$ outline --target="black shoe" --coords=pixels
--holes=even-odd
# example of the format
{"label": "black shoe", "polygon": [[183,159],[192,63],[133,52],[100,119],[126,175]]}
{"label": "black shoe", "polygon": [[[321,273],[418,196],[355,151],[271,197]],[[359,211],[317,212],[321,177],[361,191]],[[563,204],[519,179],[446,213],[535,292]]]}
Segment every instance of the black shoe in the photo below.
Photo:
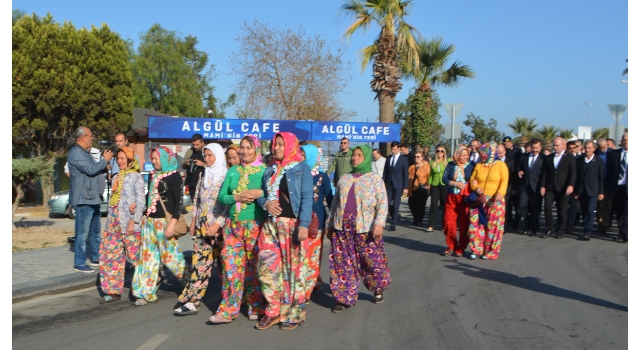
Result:
{"label": "black shoe", "polygon": [[391,227],[390,226],[389,231],[394,231],[397,229],[395,227]]}
{"label": "black shoe", "polygon": [[590,234],[583,234],[581,238],[581,240],[585,241],[589,241],[591,239]]}
{"label": "black shoe", "polygon": [[532,231],[528,231],[528,235],[532,237],[535,236],[537,236],[537,231],[536,231],[530,230]]}
{"label": "black shoe", "polygon": [[549,229],[546,233],[541,236],[541,238],[546,238],[553,234],[554,234],[554,232],[550,230]]}
{"label": "black shoe", "polygon": [[574,234],[574,229],[572,228],[568,228],[566,231],[567,234]]}
{"label": "black shoe", "polygon": [[556,238],[558,239],[562,239],[563,237],[563,233],[562,231],[558,231],[556,234]]}

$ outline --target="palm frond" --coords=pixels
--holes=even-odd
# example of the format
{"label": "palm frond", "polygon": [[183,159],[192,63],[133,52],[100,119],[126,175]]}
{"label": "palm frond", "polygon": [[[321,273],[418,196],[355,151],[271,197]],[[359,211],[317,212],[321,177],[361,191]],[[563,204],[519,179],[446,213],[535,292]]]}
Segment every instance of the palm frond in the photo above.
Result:
{"label": "palm frond", "polygon": [[359,53],[361,64],[361,71],[364,72],[364,71],[368,65],[369,61],[374,58],[377,52],[377,46],[378,45],[375,44],[368,46],[360,50],[359,49]]}

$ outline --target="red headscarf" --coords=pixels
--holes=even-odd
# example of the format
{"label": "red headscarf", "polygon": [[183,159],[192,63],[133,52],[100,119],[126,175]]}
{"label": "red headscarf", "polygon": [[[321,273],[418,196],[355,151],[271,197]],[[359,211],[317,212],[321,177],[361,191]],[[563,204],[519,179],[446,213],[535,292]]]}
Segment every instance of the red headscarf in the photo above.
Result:
{"label": "red headscarf", "polygon": [[[287,132],[281,132],[274,135],[272,142],[271,153],[272,151],[271,165],[276,165],[277,169],[273,176],[272,175],[271,181],[273,182],[278,175],[284,168],[286,166],[293,162],[297,163],[302,161],[302,156],[300,150],[299,142],[297,138],[293,133]],[[275,153],[276,140],[278,136],[282,137],[284,145],[284,156],[282,160],[276,160],[274,155]]]}

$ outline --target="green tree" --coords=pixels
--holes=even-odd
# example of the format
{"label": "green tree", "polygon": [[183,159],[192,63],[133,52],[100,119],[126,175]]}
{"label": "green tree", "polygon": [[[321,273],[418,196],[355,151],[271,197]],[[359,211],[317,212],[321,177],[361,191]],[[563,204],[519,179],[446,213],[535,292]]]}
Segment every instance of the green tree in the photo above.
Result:
{"label": "green tree", "polygon": [[[59,25],[49,13],[44,17],[24,15],[12,28],[12,132],[14,147],[30,149],[30,154],[43,157],[50,162],[67,152],[66,139],[74,129],[81,125],[91,128],[97,140],[111,137],[117,130],[128,130],[133,122],[133,101],[131,91],[131,73],[129,69],[128,53],[125,42],[105,24],[99,27],[77,29],[69,22]],[[53,191],[53,185],[50,177],[44,176],[42,182],[44,206]]]}
{"label": "green tree", "polygon": [[497,122],[494,118],[490,118],[488,124],[481,116],[476,116],[472,113],[470,113],[466,116],[466,120],[462,123],[466,126],[471,128],[471,135],[465,135],[464,139],[467,143],[474,139],[480,140],[484,143],[493,141],[500,143],[505,134],[497,130]]}
{"label": "green tree", "polygon": [[[224,117],[224,108],[214,96],[214,89],[212,82],[214,75],[214,66],[209,64],[209,54],[197,49],[198,41],[196,37],[189,35],[183,38],[174,31],[166,29],[156,23],[145,33],[141,34],[137,52],[132,52],[131,63],[131,70],[133,74],[133,85],[134,105],[137,107],[153,109],[167,114],[194,117],[206,116],[208,109],[212,111],[212,117]],[[231,95],[229,101],[234,99]]]}
{"label": "green tree", "polygon": [[592,133],[592,139],[596,140],[600,138],[609,138],[609,129],[606,127],[601,128],[595,129]]}
{"label": "green tree", "polygon": [[573,137],[573,129],[559,129],[558,132],[559,136],[563,137],[565,139],[569,139]]}
{"label": "green tree", "polygon": [[513,131],[515,133],[519,135],[519,143],[522,148],[530,139],[533,134],[536,127],[539,125],[535,123],[535,118],[530,119],[525,117],[516,117],[515,121],[511,124],[507,124]]}
{"label": "green tree", "polygon": [[439,123],[441,117],[438,113],[441,103],[435,91],[431,90],[430,91],[416,92],[408,96],[406,102],[399,102],[396,109],[395,122],[401,123],[401,137],[402,143],[411,146],[415,151],[420,151],[424,148],[429,149],[441,139],[444,130],[443,126]]}
{"label": "green tree", "polygon": [[540,128],[536,130],[536,132],[544,145],[544,149],[548,150],[553,151],[552,146],[553,139],[558,136],[559,128],[549,125],[545,125]]}
{"label": "green tree", "polygon": [[16,231],[16,227],[14,223],[15,213],[24,194],[22,187],[25,182],[29,180],[35,180],[41,177],[46,177],[51,176],[53,169],[52,163],[48,161],[43,157],[37,157],[33,158],[12,159],[12,184],[14,195],[12,209],[12,231]]}
{"label": "green tree", "polygon": [[17,21],[23,17],[27,13],[23,10],[17,9],[14,9],[12,12],[12,26],[16,24]]}
{"label": "green tree", "polygon": [[[412,0],[350,0],[341,6],[341,10],[355,20],[345,31],[344,36],[348,39],[358,30],[366,31],[374,22],[381,30],[373,44],[360,50],[361,68],[363,73],[369,62],[373,58],[373,78],[371,82],[371,88],[376,94],[379,104],[379,116],[380,122],[394,122],[394,107],[396,94],[402,89],[400,65],[400,58],[417,69],[419,61],[416,41],[414,36],[418,34],[415,28],[406,22],[405,18],[409,16],[409,11]],[[384,143],[380,145],[381,153],[386,156],[389,152],[388,145]]]}

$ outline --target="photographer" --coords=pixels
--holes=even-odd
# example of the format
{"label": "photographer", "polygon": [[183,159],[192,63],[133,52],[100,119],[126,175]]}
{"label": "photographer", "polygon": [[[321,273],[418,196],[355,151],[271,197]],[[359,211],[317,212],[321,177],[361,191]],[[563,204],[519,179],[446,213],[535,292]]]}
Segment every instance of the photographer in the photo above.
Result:
{"label": "photographer", "polygon": [[182,164],[182,168],[187,170],[187,176],[186,174],[185,184],[189,189],[189,195],[193,201],[195,190],[198,182],[199,176],[204,170],[205,165],[204,160],[203,149],[205,144],[201,134],[194,134],[192,137],[192,146],[186,153]]}

